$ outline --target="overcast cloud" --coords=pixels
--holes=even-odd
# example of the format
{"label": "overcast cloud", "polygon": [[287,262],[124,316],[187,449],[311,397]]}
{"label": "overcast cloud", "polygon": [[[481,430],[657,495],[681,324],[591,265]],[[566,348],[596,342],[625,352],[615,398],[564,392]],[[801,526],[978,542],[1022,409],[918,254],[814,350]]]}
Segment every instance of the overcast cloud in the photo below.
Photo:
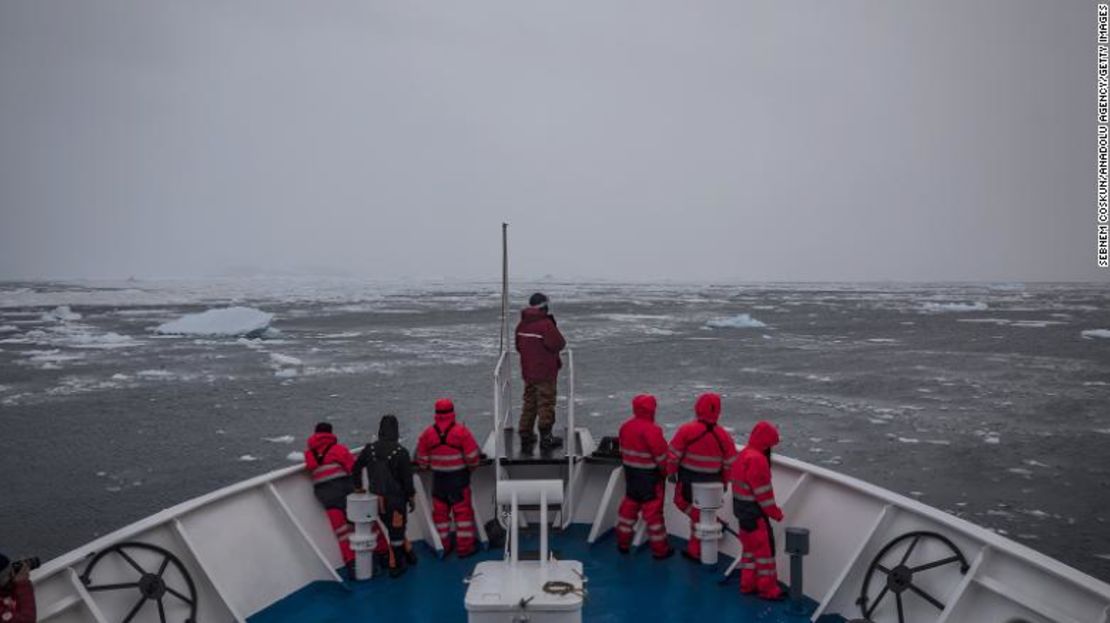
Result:
{"label": "overcast cloud", "polygon": [[0,277],[206,276],[231,271],[337,271],[380,278],[497,278],[499,222],[509,220],[516,274],[646,280],[1108,280],[1110,272],[1094,268],[1095,7],[1092,2],[1011,0],[749,2],[732,0],[449,1],[132,0],[0,0]]}

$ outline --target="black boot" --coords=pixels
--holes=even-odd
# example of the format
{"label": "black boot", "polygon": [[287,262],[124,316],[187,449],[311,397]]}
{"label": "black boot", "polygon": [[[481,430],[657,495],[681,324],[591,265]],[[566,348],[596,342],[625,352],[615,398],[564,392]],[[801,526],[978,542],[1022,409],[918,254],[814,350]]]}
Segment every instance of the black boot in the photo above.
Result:
{"label": "black boot", "polygon": [[406,570],[406,557],[404,552],[400,551],[400,548],[394,548],[391,560],[393,564],[389,569],[389,574],[391,578],[396,578],[404,574]]}
{"label": "black boot", "polygon": [[535,435],[531,433],[522,433],[520,436],[520,453],[524,455],[530,455],[533,453],[537,439]]}
{"label": "black boot", "polygon": [[552,435],[550,430],[546,431],[541,431],[540,446],[541,450],[548,451],[560,448],[563,446],[563,439]]}
{"label": "black boot", "polygon": [[417,564],[418,559],[413,548],[411,546],[405,550],[403,556],[406,562],[409,566],[413,566]]}

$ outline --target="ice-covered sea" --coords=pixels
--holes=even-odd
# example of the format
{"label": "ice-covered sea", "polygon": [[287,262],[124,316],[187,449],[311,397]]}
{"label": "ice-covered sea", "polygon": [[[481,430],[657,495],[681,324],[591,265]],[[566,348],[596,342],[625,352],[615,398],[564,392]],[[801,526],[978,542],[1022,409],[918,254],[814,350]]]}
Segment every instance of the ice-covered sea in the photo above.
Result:
{"label": "ice-covered sea", "polygon": [[[836,284],[648,285],[555,283],[522,287],[513,294],[517,304],[536,286],[545,290],[575,353],[578,415],[597,435],[615,432],[634,393],[653,392],[660,398],[659,419],[669,431],[691,415],[694,396],[710,389],[724,394],[725,424],[742,434],[759,417],[780,424],[784,453],[866,479],[988,527],[1108,581],[1110,576],[1110,285],[910,285]],[[12,554],[52,556],[172,504],[238,480],[291,463],[315,420],[330,419],[344,440],[356,446],[369,439],[381,413],[397,413],[408,441],[430,420],[433,399],[450,395],[467,423],[482,434],[490,428],[490,374],[497,351],[498,292],[496,283],[411,285],[338,279],[227,280],[96,283],[0,283],[0,548]],[[256,339],[162,335],[155,328],[189,313],[230,306],[252,307],[274,315],[271,331]]]}

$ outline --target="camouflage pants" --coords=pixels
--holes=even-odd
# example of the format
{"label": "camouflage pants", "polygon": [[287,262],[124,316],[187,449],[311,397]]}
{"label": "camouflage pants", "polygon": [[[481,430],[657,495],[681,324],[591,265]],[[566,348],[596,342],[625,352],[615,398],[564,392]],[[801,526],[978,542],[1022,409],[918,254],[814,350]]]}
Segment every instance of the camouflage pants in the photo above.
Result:
{"label": "camouflage pants", "polygon": [[550,431],[554,425],[556,398],[557,392],[555,380],[530,383],[525,383],[523,398],[523,403],[518,430],[523,437],[534,437],[534,428],[538,415],[538,427],[540,431]]}

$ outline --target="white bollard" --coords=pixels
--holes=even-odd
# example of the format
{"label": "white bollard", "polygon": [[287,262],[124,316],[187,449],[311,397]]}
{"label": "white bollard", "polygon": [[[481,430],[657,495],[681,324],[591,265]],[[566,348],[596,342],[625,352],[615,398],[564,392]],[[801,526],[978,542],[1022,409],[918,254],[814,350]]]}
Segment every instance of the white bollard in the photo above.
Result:
{"label": "white bollard", "polygon": [[699,509],[699,520],[693,527],[694,534],[701,542],[701,563],[709,565],[716,564],[718,559],[719,543],[723,535],[723,531],[716,514],[722,505],[724,487],[722,483],[716,482],[704,482],[700,483],[692,483],[693,506]]}
{"label": "white bollard", "polygon": [[378,520],[378,512],[379,504],[377,496],[369,493],[353,493],[347,496],[347,517],[355,526],[354,532],[350,535],[349,540],[350,545],[355,554],[355,580],[367,580],[373,577],[374,555],[378,537],[373,530],[373,523]]}

